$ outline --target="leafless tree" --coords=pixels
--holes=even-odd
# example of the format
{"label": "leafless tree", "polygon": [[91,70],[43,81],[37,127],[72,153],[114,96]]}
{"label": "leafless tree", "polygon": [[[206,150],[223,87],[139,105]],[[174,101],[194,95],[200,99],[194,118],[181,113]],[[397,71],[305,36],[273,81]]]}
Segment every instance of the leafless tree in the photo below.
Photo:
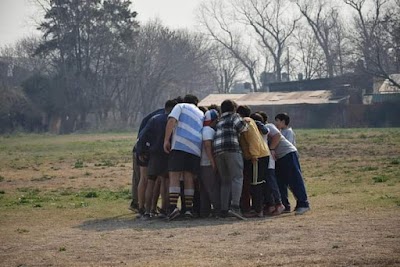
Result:
{"label": "leafless tree", "polygon": [[250,47],[245,45],[244,36],[235,31],[233,26],[234,22],[229,17],[229,13],[228,6],[222,1],[212,0],[201,4],[199,12],[199,20],[213,40],[225,47],[231,54],[234,57],[240,62],[246,70],[252,82],[253,91],[258,91],[258,84],[256,72],[257,60],[253,55]]}
{"label": "leafless tree", "polygon": [[281,81],[281,75],[284,62],[282,62],[282,57],[287,46],[288,38],[290,38],[300,18],[293,17],[287,11],[291,6],[291,2],[280,0],[248,0],[244,1],[238,0],[236,3],[236,9],[243,18],[241,21],[253,29],[261,44],[272,57],[274,62],[274,71],[276,74],[277,81]]}
{"label": "leafless tree", "polygon": [[333,77],[335,73],[335,66],[337,59],[337,48],[336,41],[337,33],[340,29],[340,18],[338,8],[328,4],[328,2],[324,0],[311,1],[307,0],[304,1],[300,0],[297,4],[301,13],[303,14],[315,35],[317,41],[321,48],[324,53],[325,58],[326,62],[327,73],[329,77]]}
{"label": "leafless tree", "polygon": [[400,28],[398,12],[400,11],[400,4],[398,0],[393,1],[387,0],[344,0],[344,3],[351,7],[355,11],[354,24],[354,41],[365,63],[365,71],[377,77],[387,79],[400,89],[400,85],[390,77],[390,73],[395,72],[399,65],[399,48]]}

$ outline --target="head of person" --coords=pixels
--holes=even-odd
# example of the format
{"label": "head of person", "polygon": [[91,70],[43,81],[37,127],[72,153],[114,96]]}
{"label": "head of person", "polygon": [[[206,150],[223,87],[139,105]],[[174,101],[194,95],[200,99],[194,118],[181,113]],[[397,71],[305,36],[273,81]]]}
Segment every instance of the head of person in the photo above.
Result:
{"label": "head of person", "polygon": [[259,121],[263,123],[264,123],[264,118],[258,113],[253,113],[250,115],[250,119],[251,118],[255,121]]}
{"label": "head of person", "polygon": [[268,115],[263,111],[258,111],[257,113],[261,115],[263,118],[263,123],[267,123],[268,121]]}
{"label": "head of person", "polygon": [[169,114],[178,102],[174,99],[170,100],[167,100],[165,103],[164,108],[166,113]]}
{"label": "head of person", "polygon": [[199,108],[204,114],[208,109],[207,107],[201,106],[197,108]]}
{"label": "head of person", "polygon": [[232,100],[226,99],[228,100],[224,100],[221,104],[221,113],[231,112],[235,112],[236,111],[236,107],[237,107],[236,103]]}
{"label": "head of person", "polygon": [[278,129],[282,129],[287,128],[290,122],[290,118],[287,113],[280,113],[275,116],[275,124]]}
{"label": "head of person", "polygon": [[212,109],[216,109],[214,110],[218,111],[219,114],[221,114],[221,109],[218,105],[214,104],[210,104],[212,105],[208,106],[208,110]]}
{"label": "head of person", "polygon": [[205,114],[203,126],[214,126],[218,120],[219,115],[218,111],[214,109],[211,109],[207,111],[206,110]]}
{"label": "head of person", "polygon": [[196,105],[196,107],[199,102],[199,99],[195,96],[190,94],[186,94],[188,95],[185,95],[183,99],[183,103],[187,103]]}
{"label": "head of person", "polygon": [[179,105],[179,103],[183,103],[183,98],[180,96],[177,97],[172,100],[175,100]]}
{"label": "head of person", "polygon": [[248,106],[244,105],[240,105],[240,107],[239,105],[236,112],[242,117],[249,117],[251,114],[251,110]]}

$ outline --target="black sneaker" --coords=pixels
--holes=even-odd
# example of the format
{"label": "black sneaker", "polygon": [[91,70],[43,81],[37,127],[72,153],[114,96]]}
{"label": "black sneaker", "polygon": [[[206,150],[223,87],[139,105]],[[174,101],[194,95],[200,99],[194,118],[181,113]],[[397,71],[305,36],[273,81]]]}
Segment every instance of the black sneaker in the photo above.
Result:
{"label": "black sneaker", "polygon": [[146,221],[151,219],[151,215],[148,213],[146,213],[142,215],[141,220]]}
{"label": "black sneaker", "polygon": [[138,203],[136,203],[132,201],[129,207],[127,208],[130,210],[134,212],[138,212],[139,211],[139,207]]}
{"label": "black sneaker", "polygon": [[145,212],[144,208],[140,208],[142,209],[139,209],[138,214],[136,216],[137,219],[140,219],[145,213]]}

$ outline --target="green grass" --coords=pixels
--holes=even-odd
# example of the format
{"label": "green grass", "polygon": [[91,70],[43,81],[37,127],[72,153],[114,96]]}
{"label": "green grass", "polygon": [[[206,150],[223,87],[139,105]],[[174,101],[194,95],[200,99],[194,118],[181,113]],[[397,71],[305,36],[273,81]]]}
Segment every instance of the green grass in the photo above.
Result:
{"label": "green grass", "polygon": [[[130,181],[132,154],[131,150],[136,136],[131,133],[105,133],[103,134],[77,134],[60,136],[50,135],[21,134],[13,136],[0,136],[0,219],[3,212],[19,212],[28,214],[31,212],[52,211],[57,215],[61,211],[69,216],[92,217],[103,217],[107,214],[114,215],[125,212],[130,198]],[[353,210],[381,208],[400,208],[400,128],[389,129],[295,129],[301,164],[312,206],[325,210],[340,210],[345,204],[347,209]],[[20,177],[24,177],[29,185],[12,186]],[[109,185],[103,185],[106,180]]]}

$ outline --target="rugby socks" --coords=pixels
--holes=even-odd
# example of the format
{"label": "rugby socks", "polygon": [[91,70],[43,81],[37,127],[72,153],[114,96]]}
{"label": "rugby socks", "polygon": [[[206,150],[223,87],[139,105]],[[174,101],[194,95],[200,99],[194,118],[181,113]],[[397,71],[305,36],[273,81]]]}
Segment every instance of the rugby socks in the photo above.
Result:
{"label": "rugby socks", "polygon": [[177,202],[180,195],[180,187],[169,187],[169,198],[170,206],[174,208],[178,207],[177,206]]}
{"label": "rugby socks", "polygon": [[184,192],[185,197],[185,201],[186,209],[190,211],[192,211],[193,205],[194,189],[185,189]]}

